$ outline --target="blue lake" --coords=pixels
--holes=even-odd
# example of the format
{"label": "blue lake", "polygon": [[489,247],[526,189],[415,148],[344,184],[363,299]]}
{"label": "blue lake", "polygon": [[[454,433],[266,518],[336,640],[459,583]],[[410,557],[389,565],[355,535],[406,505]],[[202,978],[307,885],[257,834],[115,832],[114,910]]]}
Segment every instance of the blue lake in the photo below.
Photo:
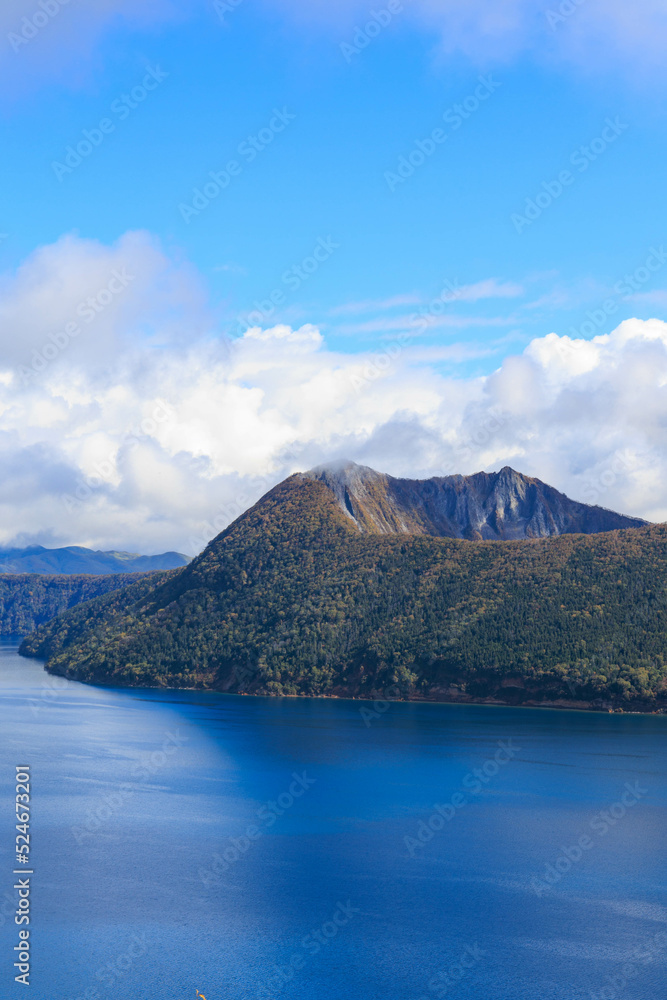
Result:
{"label": "blue lake", "polygon": [[[667,717],[420,704],[371,705],[363,702],[305,699],[259,699],[199,693],[99,689],[48,677],[39,664],[16,656],[17,643],[0,640],[0,997],[39,1000],[194,1000],[197,989],[209,1000],[420,1000],[446,996],[470,1000],[574,1000],[595,997],[655,1000],[667,999]],[[31,988],[14,983],[14,790],[15,765],[31,765],[32,807]]]}

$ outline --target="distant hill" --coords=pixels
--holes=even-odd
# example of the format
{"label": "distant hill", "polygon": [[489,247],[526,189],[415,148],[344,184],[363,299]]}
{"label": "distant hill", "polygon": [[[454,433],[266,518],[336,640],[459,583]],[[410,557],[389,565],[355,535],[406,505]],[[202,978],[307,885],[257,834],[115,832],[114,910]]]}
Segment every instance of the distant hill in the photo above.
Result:
{"label": "distant hill", "polygon": [[184,567],[189,561],[189,557],[176,552],[169,552],[152,556],[146,556],[124,552],[112,552],[96,551],[78,546],[50,549],[39,546],[33,546],[28,548],[0,549],[0,574],[89,574],[93,575],[146,572]]}
{"label": "distant hill", "polygon": [[[137,574],[85,575],[63,575],[53,576],[37,574],[25,575],[0,575],[0,636],[24,636],[62,612],[83,602],[126,586],[137,581]],[[153,575],[153,583],[158,582]]]}
{"label": "distant hill", "polygon": [[[190,564],[161,578],[146,577],[64,613],[23,641],[22,653],[47,659],[48,669],[80,680],[119,685],[190,687],[279,695],[383,696],[517,704],[549,704],[663,711],[667,706],[667,525],[624,527],[637,521],[573,502],[535,480],[504,472],[491,476],[455,477],[416,484],[347,466],[291,476],[228,527]],[[520,540],[484,541],[434,536],[445,531],[506,537],[519,533]],[[557,534],[576,525],[581,533]]]}
{"label": "distant hill", "polygon": [[496,473],[480,473],[469,476],[456,475],[424,480],[398,479],[349,462],[321,467],[302,474],[302,478],[323,482],[336,497],[343,512],[352,519],[360,531],[376,534],[420,534],[472,540],[511,540],[548,537],[571,533],[592,533],[645,525],[645,521],[574,501],[537,479],[525,476],[507,467]]}

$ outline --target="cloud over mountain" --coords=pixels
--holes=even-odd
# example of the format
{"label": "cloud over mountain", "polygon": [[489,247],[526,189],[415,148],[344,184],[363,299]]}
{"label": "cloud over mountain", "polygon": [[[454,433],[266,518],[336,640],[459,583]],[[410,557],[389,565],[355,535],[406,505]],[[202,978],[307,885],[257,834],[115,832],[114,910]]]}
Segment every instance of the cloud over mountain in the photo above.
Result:
{"label": "cloud over mountain", "polygon": [[[233,342],[212,333],[201,281],[187,266],[174,263],[148,235],[134,232],[110,247],[69,236],[34,253],[19,270],[0,280],[0,544],[79,544],[153,552],[171,549],[193,553],[268,488],[292,472],[342,457],[408,478],[497,470],[507,465],[548,482],[575,499],[656,521],[666,519],[667,324],[658,320],[624,322],[613,332],[587,341],[551,333],[532,341],[522,353],[507,356],[495,373],[480,377],[442,373],[419,345],[392,343],[369,355],[331,350],[315,326],[255,328]],[[87,324],[78,307],[105,289],[101,311]],[[124,268],[135,277],[126,287],[109,291],[110,276]],[[57,340],[70,322],[78,322],[82,330],[62,349]],[[35,351],[47,362],[35,371]]]}

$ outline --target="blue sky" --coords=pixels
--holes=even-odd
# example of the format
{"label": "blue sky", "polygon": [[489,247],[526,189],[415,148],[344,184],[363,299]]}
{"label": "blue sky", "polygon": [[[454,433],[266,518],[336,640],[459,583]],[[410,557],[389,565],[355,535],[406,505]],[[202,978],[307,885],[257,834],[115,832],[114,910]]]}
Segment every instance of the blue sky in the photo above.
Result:
{"label": "blue sky", "polygon": [[[472,362],[482,371],[535,336],[580,328],[620,278],[638,268],[667,231],[663,191],[666,160],[665,91],[608,60],[596,71],[544,55],[555,33],[572,31],[579,11],[552,30],[544,13],[538,45],[509,59],[499,41],[499,56],[440,52],[438,26],[416,23],[404,9],[360,52],[340,51],[369,19],[363,8],[343,13],[335,23],[297,22],[284,11],[246,0],[222,15],[211,4],[182,5],[176,20],[141,26],[110,23],[75,71],[67,67],[10,99],[4,108],[1,186],[4,191],[2,265],[11,269],[36,247],[69,232],[111,243],[128,230],[145,229],[156,235],[170,254],[190,260],[204,276],[219,333],[235,336],[247,316],[279,289],[286,294],[265,320],[318,323],[331,346],[346,350],[367,349],[415,327],[408,319],[450,282],[464,287],[493,279],[506,287],[506,295],[449,304],[447,326],[432,325],[417,340],[429,346],[466,342],[494,352]],[[606,334],[622,318],[661,316],[667,301],[667,269],[641,286],[643,301],[618,296],[618,310],[595,330]],[[178,205],[191,204],[195,191],[234,158],[242,171],[200,214],[184,221]],[[53,166],[105,117],[116,126],[78,167],[58,179]],[[519,233],[511,219],[569,167],[574,182]],[[448,136],[413,174],[393,187],[387,176],[439,125]],[[243,140],[269,126],[275,107],[295,116],[251,162],[237,152]],[[309,256],[321,237],[337,244],[336,251],[303,282],[285,285],[283,274]],[[143,80],[148,66],[167,75],[124,119],[109,109]],[[497,88],[455,129],[442,115],[474,94],[481,76]],[[16,67],[58,27],[76,31],[76,8],[64,8],[35,40],[11,54]],[[603,152],[571,165],[571,156],[601,136],[608,118],[625,128]],[[369,303],[355,313],[352,303]]]}
{"label": "blue sky", "polygon": [[0,471],[0,543],[87,544],[154,551],[174,547],[190,552],[280,478],[297,469],[345,456],[398,475],[424,476],[514,466],[583,499],[655,519],[667,516],[662,486],[667,468],[667,334],[666,81],[667,11],[662,0],[488,0],[337,0],[216,0],[7,0],[0,15],[0,188]]}

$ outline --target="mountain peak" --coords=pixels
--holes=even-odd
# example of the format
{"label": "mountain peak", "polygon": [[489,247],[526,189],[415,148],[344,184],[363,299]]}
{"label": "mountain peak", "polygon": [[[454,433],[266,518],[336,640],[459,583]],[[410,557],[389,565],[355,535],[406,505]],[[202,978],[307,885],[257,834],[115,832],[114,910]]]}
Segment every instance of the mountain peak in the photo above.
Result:
{"label": "mountain peak", "polygon": [[524,480],[528,478],[524,474],[520,473],[509,466],[503,466],[497,474],[501,478],[507,479],[518,480],[516,479]]}
{"label": "mountain peak", "polygon": [[320,466],[299,475],[300,480],[321,481],[334,495],[340,507],[361,532],[375,534],[419,534],[475,540],[501,540],[548,537],[568,533],[591,533],[645,525],[645,521],[577,502],[537,479],[526,476],[506,465],[497,472],[456,475],[419,480],[396,478],[350,461],[338,461]]}
{"label": "mountain peak", "polygon": [[382,477],[383,474],[377,472],[370,467],[364,466],[348,460],[339,460],[322,464],[302,474],[311,479],[338,479],[342,481]]}

